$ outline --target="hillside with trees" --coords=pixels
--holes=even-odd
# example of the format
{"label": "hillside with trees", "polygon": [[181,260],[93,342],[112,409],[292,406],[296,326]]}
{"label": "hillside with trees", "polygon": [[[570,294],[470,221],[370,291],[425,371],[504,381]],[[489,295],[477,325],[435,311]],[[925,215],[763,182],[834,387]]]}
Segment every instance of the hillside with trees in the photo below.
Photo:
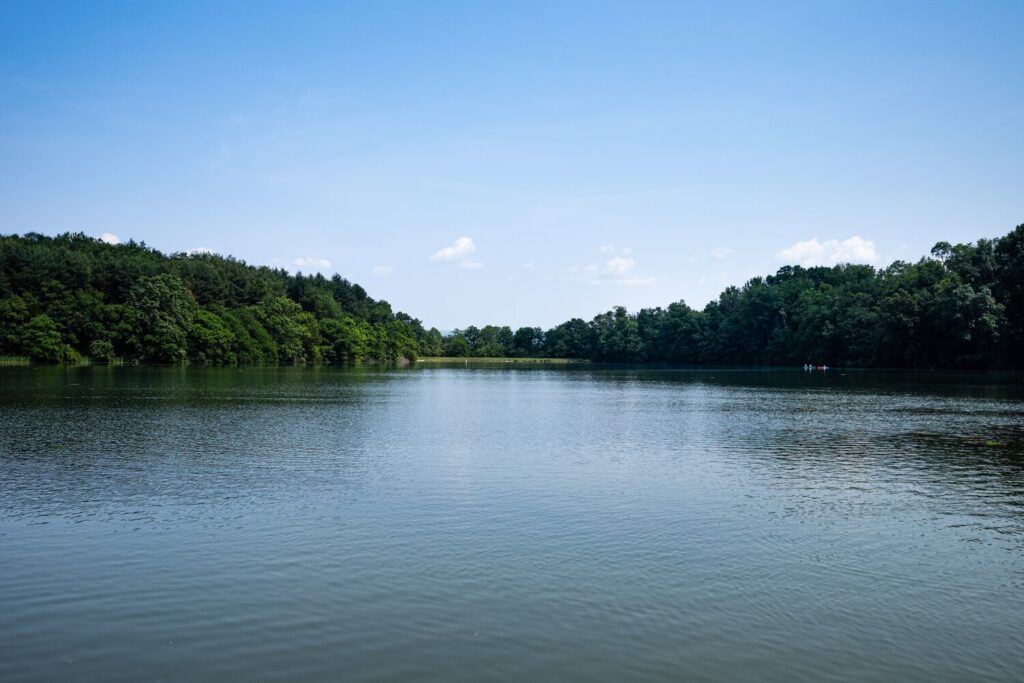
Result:
{"label": "hillside with trees", "polygon": [[491,325],[457,330],[443,340],[443,352],[450,356],[528,356],[586,359],[603,362],[765,366],[793,366],[807,363],[854,367],[913,368],[1024,369],[1024,228],[1022,224],[1005,237],[968,244],[937,243],[930,256],[913,263],[898,261],[881,270],[865,265],[814,267],[787,266],[766,277],[754,277],[741,287],[730,287],[702,310],[693,310],[683,301],[630,314],[621,306],[587,321],[575,318],[546,331],[527,327],[516,330]]}
{"label": "hillside with trees", "polygon": [[849,264],[826,267],[787,266],[724,292],[700,311],[681,302],[631,313],[619,307],[586,321],[577,317],[546,331],[536,327],[474,326],[445,335],[369,296],[362,287],[337,276],[294,274],[212,254],[163,254],[140,243],[110,245],[81,234],[0,236],[0,355],[25,356],[36,362],[77,362],[84,356],[97,363],[120,358],[128,362],[238,364],[397,362],[422,356],[477,357],[540,357],[593,360],[597,362],[791,366],[809,363],[856,367],[1000,369],[1024,369],[1024,228],[1023,224],[1002,238],[952,245],[943,241],[916,263],[898,261],[885,268]]}
{"label": "hillside with trees", "polygon": [[0,237],[0,355],[26,356],[34,362],[78,362],[84,355],[96,363],[120,358],[131,362],[241,364],[345,363],[363,361],[394,362],[440,351],[441,335],[437,330],[425,330],[419,321],[393,310],[387,302],[370,298],[362,287],[337,276],[290,274],[284,270],[250,266],[234,258],[205,253],[165,255],[140,243],[110,245],[79,233],[51,237],[30,233],[23,236]]}

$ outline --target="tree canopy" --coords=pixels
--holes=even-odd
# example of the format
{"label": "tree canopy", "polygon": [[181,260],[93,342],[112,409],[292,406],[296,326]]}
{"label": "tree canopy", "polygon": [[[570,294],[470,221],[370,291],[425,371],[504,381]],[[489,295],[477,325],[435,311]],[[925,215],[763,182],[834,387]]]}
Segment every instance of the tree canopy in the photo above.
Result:
{"label": "tree canopy", "polygon": [[163,254],[139,242],[111,245],[79,233],[51,237],[30,233],[23,236],[0,236],[0,355],[23,355],[37,362],[70,362],[86,354],[95,362],[108,362],[118,357],[131,361],[165,363],[199,362],[212,364],[395,361],[441,352],[441,334],[407,315],[393,312],[388,302],[371,299],[362,287],[337,276],[290,274],[284,270],[250,266],[234,258],[210,254]]}
{"label": "tree canopy", "polygon": [[806,363],[857,367],[1003,369],[1024,368],[1024,228],[1023,224],[1002,238],[954,245],[942,241],[916,264],[898,261],[885,268],[848,264],[826,267],[784,266],[773,275],[752,278],[741,287],[729,287],[702,310],[693,310],[682,301],[629,314],[622,306],[596,316],[590,322],[575,318],[544,332],[536,328],[469,327],[445,337],[442,347],[447,356],[531,356],[628,363],[647,362],[704,365],[801,365]]}
{"label": "tree canopy", "polygon": [[783,366],[807,363],[862,367],[1024,369],[1024,224],[1003,237],[966,244],[937,243],[930,254],[915,263],[897,261],[884,268],[848,264],[826,267],[785,266],[775,273],[726,290],[699,311],[681,301],[632,313],[619,306],[588,321],[576,317],[545,331],[538,327],[470,326],[445,336],[382,301],[371,299],[363,288],[338,276],[294,274],[212,254],[163,254],[140,243],[110,245],[81,234],[0,236],[0,355],[23,355],[37,362],[73,362],[83,354],[103,363],[117,357],[137,362],[266,363],[347,363],[363,361],[394,362],[423,355],[569,358],[605,362]]}

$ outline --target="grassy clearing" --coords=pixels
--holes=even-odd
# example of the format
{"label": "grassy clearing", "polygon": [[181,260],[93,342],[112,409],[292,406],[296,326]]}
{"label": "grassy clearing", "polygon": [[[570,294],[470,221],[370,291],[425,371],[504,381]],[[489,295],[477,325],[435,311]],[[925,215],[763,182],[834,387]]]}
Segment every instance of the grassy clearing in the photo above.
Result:
{"label": "grassy clearing", "polygon": [[417,363],[434,364],[440,363],[479,364],[575,364],[591,362],[586,360],[558,358],[509,357],[423,357],[417,359]]}

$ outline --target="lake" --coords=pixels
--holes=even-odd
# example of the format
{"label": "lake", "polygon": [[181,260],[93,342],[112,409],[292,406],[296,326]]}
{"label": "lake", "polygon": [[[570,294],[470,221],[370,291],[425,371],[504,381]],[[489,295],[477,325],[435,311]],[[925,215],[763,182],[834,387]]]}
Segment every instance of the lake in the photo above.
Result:
{"label": "lake", "polygon": [[393,369],[0,368],[0,681],[158,681],[1018,681],[1024,678],[1024,380],[1018,375],[642,369],[598,367],[479,367],[456,365]]}

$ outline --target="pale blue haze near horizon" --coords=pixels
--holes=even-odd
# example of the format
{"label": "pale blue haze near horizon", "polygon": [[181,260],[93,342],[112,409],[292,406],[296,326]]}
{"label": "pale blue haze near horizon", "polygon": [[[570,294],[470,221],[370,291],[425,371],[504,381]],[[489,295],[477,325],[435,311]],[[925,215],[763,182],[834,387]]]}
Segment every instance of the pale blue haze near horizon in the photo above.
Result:
{"label": "pale blue haze near horizon", "polygon": [[680,300],[701,308],[724,288],[787,263],[917,260],[938,240],[965,241],[1005,234],[1024,218],[1024,3],[516,3],[503,6],[474,3],[5,3],[0,4],[0,233],[79,231],[141,241],[167,252],[206,249],[292,270],[338,272],[394,306],[443,329],[491,323],[547,326],[623,304],[633,309]]}

